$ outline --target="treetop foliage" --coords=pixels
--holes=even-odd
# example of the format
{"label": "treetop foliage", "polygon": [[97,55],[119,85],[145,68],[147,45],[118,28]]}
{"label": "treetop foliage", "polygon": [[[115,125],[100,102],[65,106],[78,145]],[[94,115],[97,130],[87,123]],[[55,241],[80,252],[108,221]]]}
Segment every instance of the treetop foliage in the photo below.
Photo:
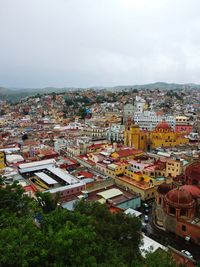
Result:
{"label": "treetop foliage", "polygon": [[162,262],[160,261],[161,255],[149,254],[146,260],[141,257],[139,247],[141,241],[140,222],[137,218],[129,217],[122,213],[115,214],[111,214],[105,205],[94,202],[89,203],[84,201],[79,202],[76,206],[74,211],[70,212],[57,205],[58,199],[52,199],[48,193],[38,194],[36,199],[31,199],[26,196],[22,188],[15,182],[14,185],[0,186],[0,267],[27,267],[32,266],[37,267],[67,267],[109,267],[114,266],[121,267],[144,266],[175,266],[166,264],[170,262],[167,256],[163,256]]}

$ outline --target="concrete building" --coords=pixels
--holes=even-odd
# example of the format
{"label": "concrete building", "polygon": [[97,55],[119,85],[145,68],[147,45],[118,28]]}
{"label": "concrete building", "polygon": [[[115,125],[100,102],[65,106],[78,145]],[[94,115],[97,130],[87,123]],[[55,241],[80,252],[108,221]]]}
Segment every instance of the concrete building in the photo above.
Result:
{"label": "concrete building", "polygon": [[146,105],[146,101],[139,96],[136,96],[135,103],[136,112],[138,112],[142,113],[144,110]]}
{"label": "concrete building", "polygon": [[133,117],[135,122],[141,129],[151,131],[155,129],[158,124],[164,120],[174,129],[175,129],[176,124],[176,120],[174,116],[161,115],[157,115],[156,112],[152,111],[146,111],[142,112],[135,112]]}
{"label": "concrete building", "polygon": [[117,125],[112,125],[108,131],[107,132],[107,137],[110,142],[123,142],[124,134],[124,129],[125,129],[124,125],[123,125],[115,124]]}
{"label": "concrete building", "polygon": [[89,126],[88,125],[84,127],[84,129],[83,134],[92,138],[96,137],[101,138],[106,138],[108,127],[105,127],[93,125]]}
{"label": "concrete building", "polygon": [[193,123],[194,122],[190,121],[190,118],[186,116],[177,116],[176,119],[176,126],[175,128],[177,132],[187,132],[185,133],[190,134],[192,132],[193,128]]}
{"label": "concrete building", "polygon": [[168,159],[166,162],[166,177],[175,177],[182,174],[183,172],[183,161],[178,160]]}
{"label": "concrete building", "polygon": [[125,104],[123,108],[123,123],[125,124],[127,122],[128,118],[132,118],[134,114],[134,111],[135,109],[133,104]]}

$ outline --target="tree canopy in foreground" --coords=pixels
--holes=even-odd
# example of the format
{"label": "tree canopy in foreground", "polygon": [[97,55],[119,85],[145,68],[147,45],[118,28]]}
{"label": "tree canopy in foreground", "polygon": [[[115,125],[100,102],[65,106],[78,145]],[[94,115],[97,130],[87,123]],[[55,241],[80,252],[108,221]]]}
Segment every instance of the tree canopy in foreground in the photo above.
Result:
{"label": "tree canopy in foreground", "polygon": [[31,199],[24,195],[21,187],[16,184],[0,187],[0,267],[27,267],[31,266],[66,267],[109,267],[114,266],[118,267],[163,266],[175,266],[167,255],[153,254],[150,253],[145,260],[140,256],[139,246],[141,242],[140,221],[136,218],[127,216],[122,213],[115,214],[111,214],[108,210],[106,206],[95,202],[90,203],[82,201],[76,206],[74,212],[69,212],[56,205],[56,200],[53,200],[49,194],[40,194],[37,199]]}

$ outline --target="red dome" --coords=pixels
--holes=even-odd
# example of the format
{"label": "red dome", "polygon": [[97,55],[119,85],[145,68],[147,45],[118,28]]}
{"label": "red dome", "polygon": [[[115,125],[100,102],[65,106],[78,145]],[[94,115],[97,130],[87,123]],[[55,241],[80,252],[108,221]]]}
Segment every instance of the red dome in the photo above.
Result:
{"label": "red dome", "polygon": [[188,183],[192,183],[194,185],[200,186],[200,162],[198,161],[199,162],[195,162],[191,164],[186,168],[185,175],[188,182]]}
{"label": "red dome", "polygon": [[156,125],[156,130],[161,130],[159,129],[166,130],[172,130],[171,126],[164,120],[162,122],[158,123],[157,127]]}
{"label": "red dome", "polygon": [[167,203],[172,206],[183,207],[188,207],[188,208],[194,205],[195,204],[194,199],[193,199],[191,194],[182,188],[175,188],[167,193],[165,197]]}
{"label": "red dome", "polygon": [[185,185],[180,188],[186,191],[192,195],[192,197],[196,198],[200,198],[200,190],[197,186],[191,185]]}

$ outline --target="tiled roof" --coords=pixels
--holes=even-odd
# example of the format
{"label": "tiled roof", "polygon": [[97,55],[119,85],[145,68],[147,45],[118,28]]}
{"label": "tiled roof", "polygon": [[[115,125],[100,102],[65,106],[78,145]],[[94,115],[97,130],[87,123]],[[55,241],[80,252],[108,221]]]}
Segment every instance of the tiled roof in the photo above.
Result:
{"label": "tiled roof", "polygon": [[123,149],[125,150],[120,150],[116,152],[119,156],[120,157],[125,157],[129,156],[136,155],[143,153],[143,151],[142,150],[130,149]]}
{"label": "tiled roof", "polygon": [[86,178],[93,178],[94,176],[92,173],[84,171],[81,171],[77,174],[82,175]]}

